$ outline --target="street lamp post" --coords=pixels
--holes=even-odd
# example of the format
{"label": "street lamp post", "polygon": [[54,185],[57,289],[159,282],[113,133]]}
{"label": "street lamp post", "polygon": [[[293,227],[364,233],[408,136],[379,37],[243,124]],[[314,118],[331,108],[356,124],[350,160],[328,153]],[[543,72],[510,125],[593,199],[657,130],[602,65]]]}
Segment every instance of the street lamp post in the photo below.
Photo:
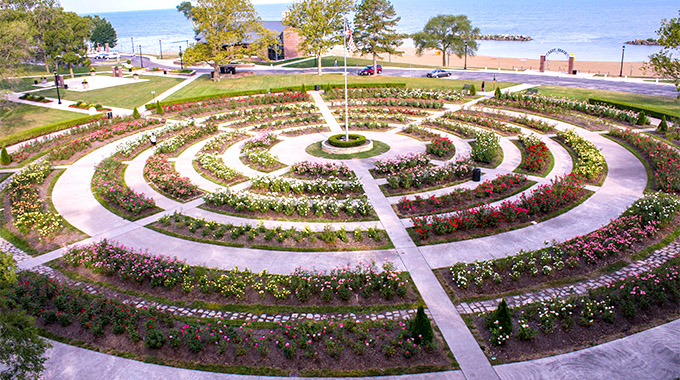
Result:
{"label": "street lamp post", "polygon": [[179,50],[180,66],[180,70],[183,70],[183,61],[182,59],[183,55],[181,46],[179,46]]}
{"label": "street lamp post", "polygon": [[160,54],[160,59],[163,59],[162,50],[162,42],[163,41],[159,40]]}
{"label": "street lamp post", "polygon": [[59,83],[58,76],[56,70],[54,71],[55,85],[57,92],[58,100],[58,104],[62,104],[61,102],[59,90]]}
{"label": "street lamp post", "polygon": [[464,68],[466,71],[467,67],[467,55],[468,45],[466,41],[465,43],[465,59]]}
{"label": "street lamp post", "polygon": [[143,63],[142,48],[140,44],[139,46],[139,52],[140,64],[140,68],[143,68]]}
{"label": "street lamp post", "polygon": [[624,60],[625,46],[626,45],[622,46],[622,55],[621,62],[620,75],[618,76],[622,77],[623,68]]}

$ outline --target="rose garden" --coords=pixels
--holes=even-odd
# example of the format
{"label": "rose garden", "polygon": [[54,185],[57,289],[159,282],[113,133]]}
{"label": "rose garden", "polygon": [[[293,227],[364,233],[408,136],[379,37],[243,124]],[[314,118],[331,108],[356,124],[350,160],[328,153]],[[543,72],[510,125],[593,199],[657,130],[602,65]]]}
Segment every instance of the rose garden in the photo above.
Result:
{"label": "rose garden", "polygon": [[408,88],[397,82],[378,87],[358,87],[349,89],[349,132],[372,142],[371,150],[347,154],[327,153],[321,143],[344,132],[344,93],[329,85],[316,92],[298,88],[244,95],[205,97],[150,105],[141,118],[96,119],[55,134],[38,137],[9,147],[11,163],[2,168],[5,232],[3,247],[20,264],[19,284],[8,296],[12,306],[34,316],[44,337],[88,349],[169,366],[253,375],[360,376],[449,371],[484,371],[485,366],[524,361],[580,350],[676,319],[680,304],[679,250],[675,240],[680,232],[680,151],[649,123],[659,124],[642,112],[506,89],[486,98],[456,90]]}

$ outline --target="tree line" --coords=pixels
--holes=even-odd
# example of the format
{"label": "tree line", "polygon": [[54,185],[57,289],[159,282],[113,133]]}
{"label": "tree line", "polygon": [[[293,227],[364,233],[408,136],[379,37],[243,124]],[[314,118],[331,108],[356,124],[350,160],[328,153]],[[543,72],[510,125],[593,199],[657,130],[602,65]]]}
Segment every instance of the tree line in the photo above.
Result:
{"label": "tree line", "polygon": [[98,16],[80,16],[73,12],[66,12],[56,0],[0,0],[0,67],[0,78],[5,78],[21,74],[22,63],[41,63],[48,74],[58,67],[67,67],[72,77],[74,66],[91,64],[86,55],[89,44],[104,46],[107,42],[110,47],[115,47],[117,42],[116,31],[108,21]]}

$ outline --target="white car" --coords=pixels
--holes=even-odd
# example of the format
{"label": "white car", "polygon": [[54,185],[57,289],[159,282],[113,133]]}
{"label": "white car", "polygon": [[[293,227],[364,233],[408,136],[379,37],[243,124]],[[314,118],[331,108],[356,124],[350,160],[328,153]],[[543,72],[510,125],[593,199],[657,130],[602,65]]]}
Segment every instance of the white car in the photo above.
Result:
{"label": "white car", "polygon": [[110,52],[106,54],[105,59],[111,59],[120,60],[120,54],[117,52]]}

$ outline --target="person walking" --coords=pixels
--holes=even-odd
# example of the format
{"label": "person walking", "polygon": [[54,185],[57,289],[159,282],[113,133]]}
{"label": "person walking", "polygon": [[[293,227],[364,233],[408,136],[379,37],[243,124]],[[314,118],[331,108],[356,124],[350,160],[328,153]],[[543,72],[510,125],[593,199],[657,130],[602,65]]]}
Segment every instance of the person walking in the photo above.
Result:
{"label": "person walking", "polygon": [[150,138],[151,145],[154,147],[156,146],[157,140],[155,134],[152,134]]}
{"label": "person walking", "polygon": [[485,83],[486,82],[482,81],[481,86],[481,92],[485,92]]}
{"label": "person walking", "polygon": [[338,63],[336,58],[334,61],[334,67],[338,67]]}

